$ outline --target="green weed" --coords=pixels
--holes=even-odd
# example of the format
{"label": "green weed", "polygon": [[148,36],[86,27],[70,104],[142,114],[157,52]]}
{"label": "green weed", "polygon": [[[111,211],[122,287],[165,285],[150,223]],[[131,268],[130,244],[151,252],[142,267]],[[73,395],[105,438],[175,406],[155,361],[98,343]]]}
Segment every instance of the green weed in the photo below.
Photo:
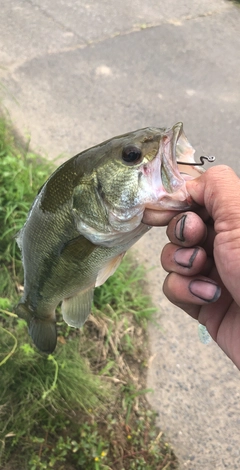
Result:
{"label": "green weed", "polygon": [[[20,442],[22,447],[28,446],[34,438],[37,444],[45,433],[45,429],[50,429],[54,427],[63,429],[69,420],[75,420],[76,414],[80,411],[89,416],[89,410],[101,410],[109,403],[109,392],[108,388],[101,379],[91,373],[86,361],[79,355],[79,338],[58,347],[55,355],[46,356],[37,352],[28,341],[25,323],[18,319],[18,324],[14,329],[18,343],[18,347],[15,353],[11,355],[1,368],[1,382],[0,403],[1,411],[0,434],[1,449],[5,451],[4,460],[6,461],[15,450]],[[12,339],[6,329],[0,328],[0,359],[12,346]]]}
{"label": "green weed", "polygon": [[[137,322],[138,321],[150,320],[155,310],[152,306],[149,296],[145,294],[146,288],[143,281],[145,274],[144,266],[134,266],[134,260],[128,256],[126,256],[118,268],[116,276],[112,276],[106,281],[104,285],[95,289],[94,296],[94,304],[97,308],[104,309],[104,307],[111,317],[114,315],[118,316],[125,312],[132,313]],[[106,307],[110,305],[111,309]]]}
{"label": "green weed", "polygon": [[1,229],[0,238],[0,296],[13,297],[16,291],[16,281],[22,281],[22,269],[20,257],[20,253],[16,245],[15,237],[23,225],[34,198],[41,186],[47,178],[53,168],[52,164],[48,162],[40,160],[39,156],[27,151],[20,150],[16,145],[8,123],[3,117],[0,117],[0,225]]}

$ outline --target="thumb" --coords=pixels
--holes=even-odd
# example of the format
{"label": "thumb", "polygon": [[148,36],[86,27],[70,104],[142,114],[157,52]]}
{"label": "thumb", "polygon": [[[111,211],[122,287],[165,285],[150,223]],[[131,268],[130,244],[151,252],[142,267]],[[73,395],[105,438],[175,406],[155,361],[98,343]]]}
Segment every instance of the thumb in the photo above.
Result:
{"label": "thumb", "polygon": [[220,165],[215,167],[210,168],[198,178],[187,182],[187,189],[190,195],[197,204],[205,206],[209,214],[213,219],[215,223],[215,229],[216,233],[232,230],[236,228],[240,229],[240,212],[239,208],[240,188],[240,180],[238,177],[230,167],[224,165]]}
{"label": "thumb", "polygon": [[239,260],[240,258],[240,215],[239,206],[240,180],[231,168],[224,166],[217,166],[207,170],[205,173],[195,180],[192,180],[187,183],[188,192],[197,204],[204,205],[214,222],[214,227],[216,235],[214,241],[214,258],[217,269],[224,284],[232,295],[239,306],[240,304],[240,292],[239,288],[240,268]]}

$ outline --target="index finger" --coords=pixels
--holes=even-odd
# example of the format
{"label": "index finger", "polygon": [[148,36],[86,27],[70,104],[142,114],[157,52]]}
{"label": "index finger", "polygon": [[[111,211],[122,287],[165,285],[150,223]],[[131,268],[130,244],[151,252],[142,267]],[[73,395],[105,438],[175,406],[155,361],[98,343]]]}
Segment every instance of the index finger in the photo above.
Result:
{"label": "index finger", "polygon": [[145,209],[143,216],[142,222],[145,224],[152,226],[166,226],[173,217],[179,213],[179,211],[166,210],[162,211],[161,210]]}
{"label": "index finger", "polygon": [[205,224],[201,218],[196,213],[192,212],[187,212],[176,215],[169,223],[167,229],[167,235],[170,241],[175,244],[180,246],[189,247],[201,244],[203,243],[207,236],[207,228]]}

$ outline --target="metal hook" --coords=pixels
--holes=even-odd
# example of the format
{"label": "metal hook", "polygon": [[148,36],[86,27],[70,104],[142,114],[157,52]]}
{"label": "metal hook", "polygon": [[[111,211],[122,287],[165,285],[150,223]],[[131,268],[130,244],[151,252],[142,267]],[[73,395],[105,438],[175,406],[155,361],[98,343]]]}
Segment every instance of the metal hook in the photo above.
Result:
{"label": "metal hook", "polygon": [[183,165],[198,166],[203,166],[205,162],[202,160],[206,160],[210,163],[214,162],[215,160],[215,156],[200,156],[200,159],[201,163],[197,163],[193,162],[193,163],[177,161],[176,163],[179,164]]}

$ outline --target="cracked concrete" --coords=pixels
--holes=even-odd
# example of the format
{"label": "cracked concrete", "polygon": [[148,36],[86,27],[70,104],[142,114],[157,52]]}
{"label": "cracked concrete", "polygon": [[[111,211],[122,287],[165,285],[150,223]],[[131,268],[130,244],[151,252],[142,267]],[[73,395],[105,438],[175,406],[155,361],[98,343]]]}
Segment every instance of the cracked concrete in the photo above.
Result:
{"label": "cracked concrete", "polygon": [[[181,119],[190,141],[197,150],[197,155],[208,154],[216,156],[217,163],[227,163],[240,174],[240,160],[238,156],[240,145],[240,43],[239,31],[240,9],[228,1],[220,0],[148,1],[136,0],[128,1],[64,0],[55,1],[45,0],[25,1],[1,0],[0,79],[4,101],[20,134],[31,134],[31,147],[52,159],[61,154],[59,162],[90,146],[118,134],[142,127],[171,125]],[[240,469],[239,427],[240,423],[240,376],[236,369],[214,343],[204,347],[198,340],[196,323],[167,302],[161,291],[164,274],[159,263],[159,253],[165,241],[164,229],[153,229],[137,244],[135,253],[139,260],[154,269],[148,273],[149,287],[158,310],[156,320],[160,327],[150,326],[149,334],[152,357],[149,368],[148,387],[155,390],[148,398],[159,414],[159,424],[173,445],[180,460],[180,468],[192,470]]]}
{"label": "cracked concrete", "polygon": [[[4,54],[8,40],[7,33],[1,45],[2,50],[1,65],[3,72],[7,74],[11,73],[33,57],[36,58],[46,54],[53,54],[72,51],[95,45],[118,36],[126,35],[146,29],[157,27],[163,24],[172,24],[178,26],[183,25],[184,21],[193,20],[200,17],[205,17],[215,15],[221,13],[223,9],[230,8],[223,2],[216,8],[211,10],[193,14],[175,16],[163,17],[155,23],[150,16],[148,22],[136,24],[132,23],[130,28],[121,30],[116,29],[110,35],[109,30],[106,35],[101,34],[93,39],[92,35],[89,34],[83,38],[76,32],[67,27],[64,23],[57,21],[55,17],[50,14],[36,2],[28,1],[21,5],[15,6],[11,6],[11,2],[7,2],[7,8],[5,14],[11,18],[9,22],[9,30],[13,25],[16,29],[16,23],[19,23],[19,31],[23,32],[23,36],[20,43],[11,44],[19,49],[14,50],[14,47],[7,49],[7,55]],[[47,37],[47,41],[44,48],[42,43],[41,26],[39,29],[39,25],[43,19],[41,15],[44,16],[54,24],[52,26],[59,28],[66,39],[66,42],[73,42],[74,44],[62,46],[62,42],[57,42],[57,47],[54,47],[49,40],[49,25],[47,20],[42,31]],[[28,18],[29,14],[27,4],[29,4],[33,10],[34,15],[39,16],[36,22],[38,29],[38,37],[35,36],[36,32],[34,28],[35,24],[30,25],[26,28],[21,25]],[[25,40],[30,38],[35,37],[35,41],[30,46],[29,41],[26,48]],[[40,50],[36,47],[39,42],[41,45]],[[12,41],[12,31],[8,38]],[[19,62],[19,51],[21,51],[21,58]],[[59,38],[55,35],[54,42]],[[75,36],[75,42],[71,39]],[[11,61],[11,52],[13,56]],[[126,22],[123,26],[126,27]]]}
{"label": "cracked concrete", "polygon": [[[48,0],[42,1],[26,1],[17,3],[13,0],[2,0],[2,23],[1,28],[4,34],[1,40],[1,64],[6,67],[13,62],[18,60],[19,56],[28,60],[33,57],[37,57],[46,53],[54,53],[71,50],[98,43],[115,37],[119,35],[123,35],[168,23],[177,25],[181,25],[184,21],[215,14],[229,10],[230,6],[224,1],[214,1],[210,3],[206,0],[201,2],[193,1],[190,8],[187,2],[172,1],[163,6],[153,0],[146,5],[142,1],[134,0],[130,6],[118,1],[110,3],[106,0],[100,3],[93,1],[58,2],[58,8]],[[21,41],[12,41],[14,31],[21,34]]]}

